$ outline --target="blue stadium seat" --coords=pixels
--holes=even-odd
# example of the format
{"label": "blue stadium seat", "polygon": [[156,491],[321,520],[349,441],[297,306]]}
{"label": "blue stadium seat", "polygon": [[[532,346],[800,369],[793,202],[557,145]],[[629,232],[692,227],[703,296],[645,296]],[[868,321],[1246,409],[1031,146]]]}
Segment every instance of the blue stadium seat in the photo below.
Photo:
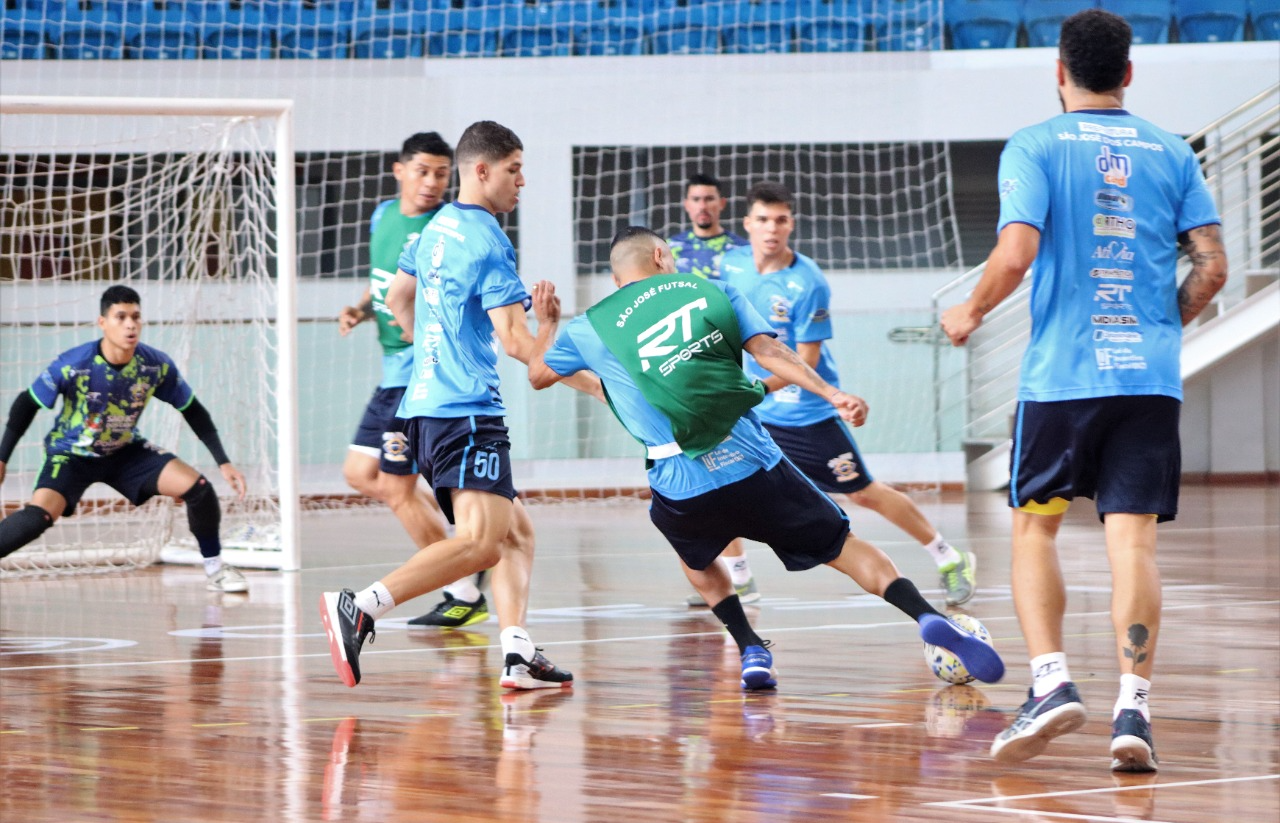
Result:
{"label": "blue stadium seat", "polygon": [[346,58],[349,54],[349,41],[352,35],[357,5],[356,0],[283,0],[277,13],[277,27],[280,58],[333,59]]}
{"label": "blue stadium seat", "polygon": [[18,0],[11,7],[9,3],[0,4],[0,59],[42,59],[47,56],[48,48],[46,41],[46,19],[60,19],[63,15],[61,0],[52,0],[46,5],[45,0]]}
{"label": "blue stadium seat", "polygon": [[650,52],[654,54],[715,54],[721,51],[720,29],[722,20],[727,14],[727,4],[715,1],[700,3],[693,0],[691,5],[679,5],[659,9],[653,32],[649,36]]}
{"label": "blue stadium seat", "polygon": [[1059,43],[1061,24],[1066,18],[1085,9],[1098,7],[1098,0],[1031,0],[1025,4],[1023,22],[1027,32],[1029,47],[1056,47]]}
{"label": "blue stadium seat", "polygon": [[70,0],[63,6],[64,12],[60,19],[49,19],[46,31],[55,59],[122,59],[124,52],[124,23],[117,11],[101,0]]}
{"label": "blue stadium seat", "polygon": [[955,49],[977,49],[1010,48],[1015,46],[1021,18],[1021,9],[1018,0],[948,0],[945,4],[946,20],[952,34],[952,44]]}
{"label": "blue stadium seat", "polygon": [[804,52],[860,52],[866,48],[866,23],[861,0],[803,0],[796,6],[795,29],[797,50]]}
{"label": "blue stadium seat", "polygon": [[795,14],[795,6],[783,0],[750,0],[734,5],[722,30],[725,53],[783,53],[791,51],[791,41],[794,28],[792,24]]}
{"label": "blue stadium seat", "polygon": [[429,9],[417,7],[409,0],[362,0],[356,12],[357,20],[352,33],[352,52],[355,58],[401,58],[422,57],[424,53],[424,39],[430,18]]}
{"label": "blue stadium seat", "polygon": [[642,3],[635,0],[569,0],[572,10],[575,53],[581,55],[641,55],[644,49],[646,12],[650,11],[648,3]]}
{"label": "blue stadium seat", "polygon": [[866,0],[866,14],[871,23],[874,41],[878,51],[924,51],[942,48],[942,21],[936,18],[938,5],[930,0]]}
{"label": "blue stadium seat", "polygon": [[1125,18],[1132,28],[1134,45],[1168,43],[1170,25],[1173,15],[1172,0],[1101,0],[1100,7]]}
{"label": "blue stadium seat", "polygon": [[426,55],[431,56],[474,57],[497,57],[500,52],[500,37],[504,7],[501,2],[486,3],[481,0],[470,0],[461,7],[450,7],[442,14],[434,11],[428,21],[426,41]]}
{"label": "blue stadium seat", "polygon": [[1248,9],[1245,0],[1177,0],[1177,13],[1178,27],[1181,41],[1195,43],[1240,41],[1243,37],[1244,24]]}
{"label": "blue stadium seat", "polygon": [[552,56],[567,56],[573,53],[573,4],[567,0],[510,0],[504,18],[502,48],[504,55],[523,57]]}
{"label": "blue stadium seat", "polygon": [[203,43],[202,53],[205,58],[222,59],[269,59],[273,56],[275,43],[273,34],[275,3],[260,2],[256,0],[216,0],[216,2],[200,2],[200,27]]}
{"label": "blue stadium seat", "polygon": [[115,0],[114,5],[124,20],[126,56],[136,59],[196,59],[199,55],[199,33],[195,7],[198,3],[182,0]]}
{"label": "blue stadium seat", "polygon": [[1280,0],[1251,0],[1250,7],[1250,16],[1253,26],[1255,40],[1280,40]]}

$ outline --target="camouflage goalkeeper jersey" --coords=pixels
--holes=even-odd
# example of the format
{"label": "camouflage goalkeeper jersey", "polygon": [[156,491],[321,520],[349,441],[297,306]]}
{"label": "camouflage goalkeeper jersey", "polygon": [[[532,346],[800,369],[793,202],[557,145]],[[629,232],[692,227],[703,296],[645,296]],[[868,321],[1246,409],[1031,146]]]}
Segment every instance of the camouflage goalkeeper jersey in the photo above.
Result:
{"label": "camouflage goalkeeper jersey", "polygon": [[692,230],[685,233],[669,238],[668,243],[677,264],[677,271],[682,274],[692,274],[702,278],[716,280],[721,279],[720,260],[726,252],[736,247],[749,246],[749,241],[730,232],[726,232],[711,238],[700,238]]}

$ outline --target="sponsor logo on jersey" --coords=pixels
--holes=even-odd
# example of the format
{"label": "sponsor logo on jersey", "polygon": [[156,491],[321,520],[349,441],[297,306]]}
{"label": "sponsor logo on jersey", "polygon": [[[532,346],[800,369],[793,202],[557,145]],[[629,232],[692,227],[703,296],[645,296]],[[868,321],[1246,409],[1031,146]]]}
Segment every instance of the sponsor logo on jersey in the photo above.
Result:
{"label": "sponsor logo on jersey", "polygon": [[[431,255],[431,265],[433,269],[438,269],[442,263],[445,249],[445,239],[442,234],[432,248]],[[456,227],[456,221],[453,221],[455,225]]]}
{"label": "sponsor logo on jersey", "polygon": [[[665,358],[660,364],[660,372],[664,376],[671,374],[679,363],[691,359],[693,355],[724,339],[722,332],[716,329],[695,341],[692,336],[692,317],[694,311],[705,311],[708,306],[706,297],[699,297],[677,309],[639,334],[636,339],[640,346],[638,354],[641,359],[641,371],[648,372],[652,359]],[[680,334],[680,345],[669,345],[665,342],[675,335],[678,330]],[[666,357],[674,352],[674,356]]]}
{"label": "sponsor logo on jersey", "polygon": [[1095,349],[1096,364],[1099,370],[1145,370],[1147,366],[1144,356],[1135,353],[1129,348],[1106,348]]}
{"label": "sponsor logo on jersey", "polygon": [[780,322],[785,322],[790,319],[791,303],[785,296],[774,294],[769,296],[771,319]]}
{"label": "sponsor logo on jersey", "polygon": [[1134,260],[1135,253],[1127,248],[1127,244],[1117,241],[1112,241],[1104,245],[1100,244],[1096,246],[1092,255],[1093,259],[1106,260],[1113,260],[1119,262],[1130,262]]}
{"label": "sponsor logo on jersey", "polygon": [[1093,232],[1095,236],[1111,236],[1129,238],[1135,238],[1137,222],[1132,218],[1123,217],[1116,215],[1095,214],[1093,221]]}
{"label": "sponsor logo on jersey", "polygon": [[1100,279],[1133,280],[1133,272],[1125,269],[1105,268],[1094,268],[1090,270],[1090,278]]}
{"label": "sponsor logo on jersey", "polygon": [[999,195],[1001,199],[1016,192],[1020,181],[1016,178],[1009,178],[1001,181],[999,188]]}
{"label": "sponsor logo on jersey", "polygon": [[1143,342],[1143,335],[1137,331],[1115,331],[1104,329],[1095,329],[1093,333],[1093,341],[1098,342],[1125,343],[1139,343]]}
{"label": "sponsor logo on jersey", "polygon": [[1114,325],[1129,326],[1136,326],[1140,325],[1138,318],[1134,315],[1121,315],[1095,314],[1091,317],[1093,325],[1110,326]]}
{"label": "sponsor logo on jersey", "polygon": [[849,482],[855,480],[861,476],[851,451],[839,455],[827,462],[827,466],[831,469],[836,481],[840,483]]}
{"label": "sponsor logo on jersey", "polygon": [[827,309],[819,307],[811,316],[811,322],[816,323],[825,322],[830,319],[830,315]]}
{"label": "sponsor logo on jersey", "polygon": [[1087,122],[1079,122],[1078,126],[1079,132],[1099,134],[1115,138],[1121,138],[1128,137],[1135,138],[1139,135],[1137,129],[1130,127],[1124,127],[1108,126]]}
{"label": "sponsor logo on jersey", "polygon": [[1133,290],[1133,285],[1113,284],[1098,284],[1093,300],[1097,302],[1124,302],[1128,300],[1129,294]]}
{"label": "sponsor logo on jersey", "polygon": [[1133,207],[1133,198],[1125,193],[1112,189],[1102,189],[1095,193],[1094,202],[1100,208],[1112,211],[1130,212]]}
{"label": "sponsor logo on jersey", "polygon": [[1103,145],[1095,163],[1096,170],[1102,174],[1105,183],[1121,188],[1127,187],[1128,180],[1132,173],[1132,166],[1131,159],[1128,155],[1113,153],[1108,146]]}

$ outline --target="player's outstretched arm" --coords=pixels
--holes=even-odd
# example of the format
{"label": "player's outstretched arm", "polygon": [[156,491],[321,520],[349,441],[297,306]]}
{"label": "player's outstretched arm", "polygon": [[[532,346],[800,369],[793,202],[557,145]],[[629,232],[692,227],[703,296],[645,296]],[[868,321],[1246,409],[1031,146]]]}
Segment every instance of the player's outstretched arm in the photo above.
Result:
{"label": "player's outstretched arm", "polygon": [[769,335],[761,334],[748,338],[743,348],[750,353],[761,366],[786,381],[825,398],[839,411],[842,418],[856,427],[865,424],[869,408],[862,398],[844,392],[829,384],[796,352]]}
{"label": "player's outstretched arm", "polygon": [[955,347],[964,345],[973,331],[980,326],[984,317],[1015,290],[1034,261],[1039,249],[1040,230],[1024,223],[1010,223],[1002,229],[996,246],[987,260],[985,271],[968,300],[945,311],[942,315],[940,325]]}
{"label": "player's outstretched arm", "polygon": [[[553,284],[548,281],[538,281],[533,286],[533,307],[539,324],[537,337],[529,332],[523,305],[518,303],[500,307],[488,311],[497,334],[507,354],[530,367],[530,381],[536,390],[561,381],[570,387],[603,401],[603,390],[597,376],[586,370],[567,377],[561,377],[544,364],[542,357],[554,341],[560,317],[560,303]],[[535,355],[547,373],[539,372],[541,380],[550,380],[541,385],[533,381]]]}
{"label": "player's outstretched arm", "polygon": [[401,329],[401,338],[407,342],[411,342],[414,327],[415,315],[414,301],[417,281],[416,277],[398,269],[396,274],[388,288],[384,302],[393,315],[397,324]]}
{"label": "player's outstretched arm", "polygon": [[369,289],[366,288],[360,300],[356,306],[344,306],[338,316],[339,332],[341,336],[346,336],[358,324],[372,317],[372,301]]}
{"label": "player's outstretched arm", "polygon": [[41,407],[27,390],[23,390],[15,399],[10,409],[3,433],[0,436],[0,484],[5,479],[7,463],[20,439],[25,433]]}
{"label": "player's outstretched arm", "polygon": [[208,411],[194,396],[188,405],[180,411],[192,430],[211,453],[223,476],[237,494],[240,500],[245,497],[247,486],[244,476],[231,462],[223,447],[218,432]]}
{"label": "player's outstretched arm", "polygon": [[1214,224],[1195,228],[1179,236],[1179,244],[1191,261],[1192,269],[1179,288],[1177,293],[1182,325],[1185,326],[1197,317],[1226,283],[1228,275],[1228,263],[1219,225]]}

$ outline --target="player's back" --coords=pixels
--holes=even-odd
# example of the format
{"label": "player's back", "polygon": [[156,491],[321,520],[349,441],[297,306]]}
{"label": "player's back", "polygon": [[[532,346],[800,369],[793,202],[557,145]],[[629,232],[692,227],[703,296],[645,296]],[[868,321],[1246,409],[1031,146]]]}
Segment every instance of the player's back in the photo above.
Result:
{"label": "player's back", "polygon": [[1028,223],[1041,231],[1039,252],[1032,269],[1032,338],[1024,361],[1021,399],[1047,401],[1122,394],[1164,394],[1181,398],[1178,364],[1181,335],[1175,276],[1178,234],[1218,219],[1193,153],[1183,140],[1121,109],[1070,112],[1016,133],[1001,157],[1001,229],[1012,222]]}
{"label": "player's back", "polygon": [[414,340],[414,370],[399,413],[404,417],[463,417],[473,415],[501,415],[505,413],[498,388],[497,357],[493,337],[494,328],[488,310],[529,300],[516,272],[514,250],[491,212],[473,205],[446,203],[400,258],[399,268],[416,277]]}

